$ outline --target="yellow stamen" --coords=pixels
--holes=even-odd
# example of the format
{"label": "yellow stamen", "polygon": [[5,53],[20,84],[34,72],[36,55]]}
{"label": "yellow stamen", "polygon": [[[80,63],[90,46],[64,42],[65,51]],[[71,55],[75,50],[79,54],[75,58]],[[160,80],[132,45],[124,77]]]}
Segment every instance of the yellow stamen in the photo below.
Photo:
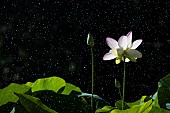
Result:
{"label": "yellow stamen", "polygon": [[116,59],[115,63],[116,61],[116,64],[119,64],[121,61],[121,59]]}
{"label": "yellow stamen", "polygon": [[117,57],[118,55],[117,50],[112,50],[112,54],[116,55]]}

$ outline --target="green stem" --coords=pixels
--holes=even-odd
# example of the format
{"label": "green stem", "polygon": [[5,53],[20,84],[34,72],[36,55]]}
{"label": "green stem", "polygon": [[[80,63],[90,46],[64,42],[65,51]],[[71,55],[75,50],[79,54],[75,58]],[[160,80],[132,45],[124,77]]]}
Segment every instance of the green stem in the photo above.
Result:
{"label": "green stem", "polygon": [[91,93],[92,93],[91,100],[92,113],[93,113],[93,100],[94,86],[94,59],[93,48],[91,46],[91,50],[92,60],[92,82],[91,86],[92,84],[91,88],[92,86]]}
{"label": "green stem", "polygon": [[124,108],[124,103],[125,91],[125,79],[126,73],[125,74],[126,70],[125,60],[124,63],[124,70],[123,74],[124,72],[123,76],[124,74],[123,79],[123,90],[122,103],[122,111]]}

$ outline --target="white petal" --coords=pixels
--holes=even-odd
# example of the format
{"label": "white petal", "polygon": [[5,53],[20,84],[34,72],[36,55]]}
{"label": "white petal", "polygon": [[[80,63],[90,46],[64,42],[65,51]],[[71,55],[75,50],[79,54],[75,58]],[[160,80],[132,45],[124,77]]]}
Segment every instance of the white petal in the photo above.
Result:
{"label": "white petal", "polygon": [[103,59],[104,60],[109,60],[113,59],[117,57],[116,55],[112,54],[111,49],[108,54],[107,52],[104,56]]}
{"label": "white petal", "polygon": [[135,49],[141,44],[142,40],[143,39],[139,39],[135,41],[134,41],[132,45],[131,49]]}
{"label": "white petal", "polygon": [[127,44],[128,44],[127,40],[127,36],[121,36],[118,41],[119,46],[122,47],[123,47],[124,50],[128,49],[127,48]]}
{"label": "white petal", "polygon": [[127,37],[128,45],[129,49],[132,45],[132,31],[131,31],[126,35]]}
{"label": "white petal", "polygon": [[109,37],[107,37],[106,40],[107,45],[112,49],[116,49],[119,48],[118,43],[116,40]]}
{"label": "white petal", "polygon": [[129,62],[130,61],[127,57],[125,60],[125,62]]}

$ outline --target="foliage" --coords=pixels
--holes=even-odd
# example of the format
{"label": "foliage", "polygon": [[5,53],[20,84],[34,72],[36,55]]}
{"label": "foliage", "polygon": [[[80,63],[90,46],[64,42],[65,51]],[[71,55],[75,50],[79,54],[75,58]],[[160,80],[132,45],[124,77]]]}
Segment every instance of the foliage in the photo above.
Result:
{"label": "foliage", "polygon": [[[34,82],[28,82],[25,84],[20,84],[12,83],[8,86],[2,89],[0,89],[0,111],[3,113],[67,113],[80,113],[78,112],[87,113],[91,113],[90,99],[92,95],[93,94],[83,93],[80,89],[80,88],[70,83],[66,83],[62,78],[58,77],[48,77],[50,78],[45,78],[39,79]],[[114,106],[108,105],[110,104],[100,97],[96,95],[93,95],[95,104],[96,104],[95,112],[98,113],[170,113],[169,107],[170,99],[170,74],[168,74],[168,75],[161,79],[160,80],[158,84],[158,91],[152,96],[142,96],[141,99],[131,103],[124,102],[124,110],[121,110],[122,108],[121,104],[122,100],[117,101]]]}
{"label": "foliage", "polygon": [[[12,83],[8,86],[2,89],[0,89],[0,109],[1,113],[65,113],[67,112],[74,113],[78,112],[89,113],[91,112],[91,106],[90,106],[88,98],[90,94],[86,93],[83,93],[80,89],[80,88],[70,83],[66,83],[62,78],[58,77],[47,77],[49,78],[44,78],[38,79],[34,82],[28,82],[25,84],[20,84]],[[95,95],[94,99],[97,104],[96,103],[97,108],[96,109],[102,106],[106,105],[106,104],[99,96]]]}
{"label": "foliage", "polygon": [[124,103],[125,108],[123,109],[125,110],[120,110],[122,109],[121,102],[123,100],[120,100],[115,103],[116,107],[114,110],[112,106],[104,106],[103,108],[96,110],[96,113],[170,113],[169,105],[170,101],[170,74],[168,74],[168,75],[161,79],[160,80],[158,84],[158,91],[152,96],[142,96],[142,98],[141,99],[131,103]]}

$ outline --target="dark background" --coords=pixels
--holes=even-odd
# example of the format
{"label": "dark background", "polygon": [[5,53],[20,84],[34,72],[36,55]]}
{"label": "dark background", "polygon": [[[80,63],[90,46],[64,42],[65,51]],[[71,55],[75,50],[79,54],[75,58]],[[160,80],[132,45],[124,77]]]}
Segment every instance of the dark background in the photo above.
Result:
{"label": "dark background", "polygon": [[138,99],[143,95],[151,95],[155,93],[157,89],[157,82],[163,77],[170,73],[170,33],[170,1],[166,0],[95,0],[48,0],[3,0],[0,4],[0,88],[3,88],[13,82],[18,83],[25,83],[28,81],[34,81],[39,78],[54,76],[58,76],[73,84],[79,86],[83,92],[91,93],[91,56],[90,49],[86,43],[87,35],[89,32],[93,35],[95,42],[94,51],[95,67],[95,86],[94,93],[112,103],[119,99],[118,90],[115,88],[114,83],[115,78],[121,82],[123,77],[123,63],[116,65],[114,60],[107,61],[103,61],[104,54],[108,52],[110,48],[106,45],[106,37],[111,37],[118,40],[121,35],[126,35],[129,31],[133,31],[133,41],[137,39],[142,39],[143,41],[141,45],[137,48],[143,55],[142,59],[137,59],[137,63],[131,62],[127,63],[126,88],[126,94],[125,101],[134,101]]}

